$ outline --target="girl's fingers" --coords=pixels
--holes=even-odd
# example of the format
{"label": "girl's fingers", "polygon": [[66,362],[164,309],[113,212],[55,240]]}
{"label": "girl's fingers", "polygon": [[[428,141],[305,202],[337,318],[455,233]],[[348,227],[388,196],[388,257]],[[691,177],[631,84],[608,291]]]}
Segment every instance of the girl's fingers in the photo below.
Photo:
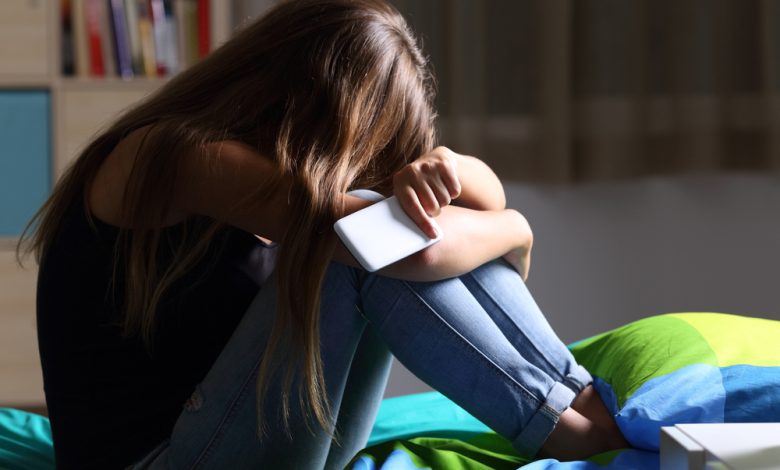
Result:
{"label": "girl's fingers", "polygon": [[452,199],[451,190],[446,185],[442,175],[443,166],[438,166],[431,164],[422,165],[420,170],[410,172],[411,178],[410,185],[414,188],[423,207],[429,216],[435,217],[439,215],[441,208],[449,205]]}
{"label": "girl's fingers", "polygon": [[434,181],[430,182],[429,185],[438,203],[439,207],[444,207],[450,204],[453,198],[449,189],[441,179],[442,178],[437,177]]}
{"label": "girl's fingers", "polygon": [[437,217],[441,212],[441,208],[450,204],[452,200],[460,196],[461,186],[457,173],[457,155],[443,147],[439,147],[409,164],[394,176],[394,191],[405,211],[420,229],[430,237],[434,238],[438,235],[430,217]]}
{"label": "girl's fingers", "polygon": [[438,197],[438,191],[431,187],[431,185],[424,181],[416,181],[411,184],[422,207],[428,216],[434,217],[439,215],[442,204]]}
{"label": "girl's fingers", "polygon": [[407,186],[395,192],[401,206],[414,223],[430,238],[436,238],[438,235],[430,219],[423,208],[418,198],[417,192],[411,187]]}
{"label": "girl's fingers", "polygon": [[457,172],[458,155],[445,147],[438,147],[432,151],[431,158],[436,169],[436,175],[444,184],[447,189],[451,199],[457,198],[461,192],[461,187]]}
{"label": "girl's fingers", "polygon": [[461,187],[454,162],[453,163],[446,166],[444,170],[439,173],[439,177],[448,191],[448,193],[451,199],[455,199],[461,194]]}

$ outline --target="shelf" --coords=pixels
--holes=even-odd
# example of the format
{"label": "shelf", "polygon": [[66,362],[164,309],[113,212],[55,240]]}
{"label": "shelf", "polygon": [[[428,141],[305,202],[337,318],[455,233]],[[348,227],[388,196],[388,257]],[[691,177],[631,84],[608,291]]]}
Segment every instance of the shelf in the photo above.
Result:
{"label": "shelf", "polygon": [[0,74],[0,88],[7,89],[46,89],[50,87],[52,83],[52,79],[45,75],[22,75]]}
{"label": "shelf", "polygon": [[16,237],[0,236],[0,252],[15,252],[18,242],[18,238]]}
{"label": "shelf", "polygon": [[130,79],[123,79],[119,77],[60,77],[55,82],[57,86],[66,91],[110,91],[118,89],[123,90],[135,90],[146,91],[158,88],[170,79],[166,77],[155,78],[142,77]]}

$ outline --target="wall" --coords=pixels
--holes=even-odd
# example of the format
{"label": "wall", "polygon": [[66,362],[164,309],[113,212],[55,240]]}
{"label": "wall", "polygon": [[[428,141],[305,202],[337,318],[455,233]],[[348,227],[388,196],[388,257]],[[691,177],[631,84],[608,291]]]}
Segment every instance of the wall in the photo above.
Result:
{"label": "wall", "polygon": [[[507,184],[508,205],[522,211],[531,223],[535,236],[529,287],[554,328],[566,343],[657,313],[687,311],[716,311],[780,319],[780,275],[780,176],[737,175],[659,178],[631,182],[590,184],[566,187],[540,187],[518,184]],[[426,386],[396,363],[385,395],[390,396],[429,390]]]}

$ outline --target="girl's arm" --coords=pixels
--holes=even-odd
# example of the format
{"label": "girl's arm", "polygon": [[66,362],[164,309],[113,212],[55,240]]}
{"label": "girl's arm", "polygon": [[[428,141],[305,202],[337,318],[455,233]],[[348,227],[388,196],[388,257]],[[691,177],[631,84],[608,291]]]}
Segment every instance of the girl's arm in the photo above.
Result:
{"label": "girl's arm", "polygon": [[[505,211],[505,197],[501,183],[489,167],[476,158],[459,155],[444,147],[438,147],[409,164],[393,176],[394,193],[407,214],[431,238],[437,237],[431,219],[436,217],[445,234],[445,243],[440,242],[405,261],[411,266],[395,265],[384,271],[387,275],[408,278],[414,276],[419,280],[432,280],[459,275],[469,271],[486,262],[502,256],[526,279],[530,265],[532,234],[525,218],[515,211]],[[457,206],[450,205],[454,200]]]}
{"label": "girl's arm", "polygon": [[444,147],[438,147],[406,166],[393,176],[394,193],[405,211],[420,228],[432,238],[436,236],[429,218],[438,216],[441,208],[451,204],[477,210],[504,210],[506,201],[503,187],[497,176],[486,164],[474,157],[460,155]]}
{"label": "girl's arm", "polygon": [[[461,275],[472,270],[489,261],[511,253],[515,257],[510,262],[525,280],[527,276],[533,237],[528,221],[519,212],[509,209],[490,211],[481,211],[451,205],[443,208],[436,220],[445,234],[440,242],[395,263],[379,271],[384,276],[414,281],[434,281]],[[334,259],[359,268],[359,265],[344,246],[339,242]]]}
{"label": "girl's arm", "polygon": [[504,189],[499,179],[489,166],[477,158],[453,153],[457,162],[458,175],[461,183],[461,192],[458,198],[454,200],[452,204],[478,210],[505,210],[506,204]]}
{"label": "girl's arm", "polygon": [[[244,204],[248,197],[277,177],[279,173],[273,161],[243,144],[235,142],[223,142],[210,147],[212,154],[199,158],[189,158],[182,162],[173,204],[175,212],[184,216],[192,214],[208,216],[271,240],[280,240],[289,222],[289,205],[288,196],[293,186],[291,181],[282,179],[274,191],[261,200],[252,201],[252,205]],[[446,234],[441,242],[385,268],[381,273],[388,276],[417,281],[431,281],[457,276],[514,250],[530,249],[531,233],[523,216],[513,210],[477,210],[454,206],[446,206],[439,210],[437,221]],[[373,202],[344,194],[345,215],[366,207]],[[355,266],[359,266],[346,248],[339,243],[333,259]]]}

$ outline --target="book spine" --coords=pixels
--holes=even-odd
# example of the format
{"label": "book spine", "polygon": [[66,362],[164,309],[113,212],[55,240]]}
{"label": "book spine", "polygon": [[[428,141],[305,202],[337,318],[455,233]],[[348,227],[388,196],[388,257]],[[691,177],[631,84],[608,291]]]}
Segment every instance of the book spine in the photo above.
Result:
{"label": "book spine", "polygon": [[114,48],[114,43],[108,4],[107,0],[99,0],[95,2],[98,13],[99,25],[99,30],[101,45],[101,50],[103,54],[103,62],[106,76],[115,76],[117,72],[116,56]]}
{"label": "book spine", "polygon": [[198,9],[197,13],[198,17],[198,49],[200,58],[206,57],[210,51],[210,0],[198,0]]}
{"label": "book spine", "polygon": [[177,46],[177,37],[176,22],[172,0],[164,0],[165,39],[164,47],[166,58],[166,62],[169,74],[176,74],[179,70],[179,60]]}
{"label": "book spine", "polygon": [[82,77],[90,76],[90,54],[87,30],[87,23],[85,13],[85,5],[84,0],[71,0],[71,13],[73,21],[74,53],[74,59],[76,75]]}
{"label": "book spine", "polygon": [[134,75],[140,76],[144,75],[143,57],[139,29],[138,6],[136,0],[124,0],[124,5],[126,21],[126,25],[130,46],[130,53],[132,68]]}
{"label": "book spine", "polygon": [[60,0],[60,13],[62,33],[61,53],[62,55],[62,71],[63,75],[68,76],[74,75],[75,71],[73,24],[72,19],[72,6],[69,0]]}
{"label": "book spine", "polygon": [[100,33],[100,0],[86,0],[86,16],[87,32],[90,55],[90,73],[94,76],[105,76],[105,69],[103,61],[103,54]]}
{"label": "book spine", "polygon": [[197,63],[199,59],[198,16],[198,11],[197,0],[187,0],[186,2],[187,8],[184,14],[185,18],[183,22],[186,26],[186,35],[185,39],[187,60],[189,65]]}
{"label": "book spine", "polygon": [[176,21],[177,40],[179,63],[180,70],[185,69],[197,62],[198,57],[197,30],[197,4],[196,0],[175,0],[174,5],[174,14]]}
{"label": "book spine", "polygon": [[127,22],[123,0],[110,0],[111,17],[112,21],[114,42],[115,48],[119,75],[125,79],[129,79],[133,77],[133,72],[130,51],[130,41],[127,29]]}
{"label": "book spine", "polygon": [[149,10],[151,15],[154,36],[155,54],[157,61],[157,74],[162,77],[168,73],[168,69],[167,56],[165,47],[166,33],[166,25],[164,5],[163,0],[149,0],[150,8]]}
{"label": "book spine", "polygon": [[157,75],[157,60],[155,50],[154,36],[151,16],[150,11],[150,6],[147,0],[136,0],[138,9],[138,21],[139,33],[143,55],[144,72],[147,77],[152,77]]}

